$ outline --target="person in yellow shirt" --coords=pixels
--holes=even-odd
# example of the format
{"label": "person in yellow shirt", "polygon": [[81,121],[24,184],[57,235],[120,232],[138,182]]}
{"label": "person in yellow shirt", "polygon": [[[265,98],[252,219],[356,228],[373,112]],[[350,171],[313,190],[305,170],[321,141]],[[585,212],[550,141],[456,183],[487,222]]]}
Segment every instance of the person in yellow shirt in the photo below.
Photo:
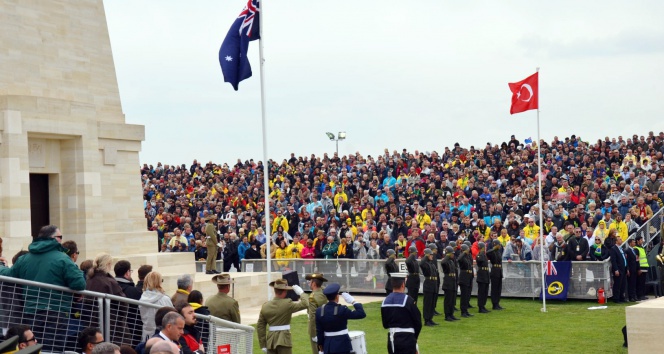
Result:
{"label": "person in yellow shirt", "polygon": [[420,229],[424,229],[425,224],[426,225],[431,224],[431,219],[429,215],[425,213],[425,209],[421,206],[418,210],[418,215],[417,213],[416,219],[418,223]]}
{"label": "person in yellow shirt", "polygon": [[304,245],[300,243],[300,240],[298,236],[293,236],[293,240],[286,248],[286,252],[287,258],[301,258],[301,253],[304,247]]}
{"label": "person in yellow shirt", "polygon": [[524,227],[523,232],[524,230],[524,236],[529,244],[532,244],[534,240],[538,237],[539,237],[540,228],[539,226],[535,224],[535,220],[531,219],[528,221],[528,225]]}
{"label": "person in yellow shirt", "polygon": [[499,235],[497,239],[500,241],[502,246],[505,247],[506,247],[507,243],[511,239],[509,234],[508,233],[506,228],[502,228],[501,230],[501,234]]}
{"label": "person in yellow shirt", "polygon": [[[614,229],[616,230],[618,236],[622,238],[624,240],[626,240],[628,236],[628,229],[627,224],[622,220],[622,216],[619,212],[617,214],[614,221],[609,225],[609,230]],[[601,222],[604,220],[600,221]]]}
{"label": "person in yellow shirt", "polygon": [[371,214],[372,217],[375,216],[375,212],[372,205],[371,204],[367,204],[366,208],[363,210],[362,211],[361,215],[363,220],[367,220],[367,214]]}
{"label": "person in yellow shirt", "polygon": [[[275,259],[285,259],[290,258],[289,253],[287,249],[286,242],[285,240],[282,240],[276,249],[275,254]],[[282,269],[287,267],[289,263],[288,261],[277,261],[277,263],[278,267]]]}
{"label": "person in yellow shirt", "polygon": [[272,230],[277,230],[278,226],[282,226],[283,230],[283,231],[287,233],[289,229],[289,224],[287,218],[282,215],[282,211],[281,210],[277,210],[272,226]]}

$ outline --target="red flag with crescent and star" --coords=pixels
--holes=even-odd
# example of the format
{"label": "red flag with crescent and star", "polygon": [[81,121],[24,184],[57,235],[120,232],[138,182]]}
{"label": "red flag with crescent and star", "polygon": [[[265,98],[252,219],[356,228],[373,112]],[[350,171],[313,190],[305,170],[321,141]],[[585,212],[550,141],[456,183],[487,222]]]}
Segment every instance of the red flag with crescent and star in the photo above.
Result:
{"label": "red flag with crescent and star", "polygon": [[510,110],[510,114],[520,113],[529,110],[538,109],[538,73],[536,73],[523,80],[515,83],[508,83],[509,87],[512,92],[512,102]]}

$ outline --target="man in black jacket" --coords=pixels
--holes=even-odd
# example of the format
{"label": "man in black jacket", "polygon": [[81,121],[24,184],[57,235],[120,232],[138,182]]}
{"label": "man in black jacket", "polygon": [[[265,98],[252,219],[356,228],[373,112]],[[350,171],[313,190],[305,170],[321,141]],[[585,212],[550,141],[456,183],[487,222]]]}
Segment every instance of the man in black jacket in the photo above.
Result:
{"label": "man in black jacket", "polygon": [[485,305],[487,300],[490,280],[489,265],[488,259],[486,255],[485,246],[485,242],[478,242],[479,253],[476,258],[477,270],[477,279],[478,287],[477,300],[477,304],[479,309],[479,313],[489,313],[490,311],[486,309]]}
{"label": "man in black jacket", "polygon": [[627,264],[627,260],[624,252],[621,247],[622,241],[621,237],[616,237],[615,244],[610,250],[611,266],[611,270],[614,282],[612,289],[613,294],[612,298],[615,303],[625,303],[625,293]]}
{"label": "man in black jacket", "polygon": [[501,310],[505,309],[500,306],[500,302],[502,290],[502,280],[503,276],[502,263],[502,257],[503,249],[499,240],[495,239],[492,244],[493,246],[492,250],[487,251],[487,256],[491,264],[490,279],[491,277],[491,299],[493,307],[493,310]]}
{"label": "man in black jacket", "polygon": [[445,250],[446,257],[440,262],[445,276],[442,284],[442,288],[445,292],[444,305],[444,309],[445,321],[449,322],[459,320],[459,319],[454,316],[454,309],[456,302],[456,294],[457,284],[456,280],[457,270],[454,251],[453,247],[447,246]]}
{"label": "man in black jacket", "polygon": [[463,317],[472,317],[472,315],[467,311],[470,306],[470,298],[472,289],[473,273],[473,260],[471,255],[469,246],[465,244],[461,244],[461,252],[458,258],[458,262],[460,270],[459,279],[459,284],[461,291],[461,297],[460,301],[461,315]]}
{"label": "man in black jacket", "polygon": [[580,227],[574,227],[574,237],[570,237],[567,244],[567,252],[570,260],[572,261],[571,280],[570,284],[574,294],[584,294],[587,292],[586,273],[586,266],[577,262],[585,261],[588,255],[589,247],[587,239],[582,236]]}
{"label": "man in black jacket", "polygon": [[405,261],[408,272],[406,283],[407,291],[408,295],[413,298],[416,305],[417,303],[420,282],[419,265],[417,258],[417,248],[411,245],[409,250],[410,254],[406,261]]}
{"label": "man in black jacket", "polygon": [[636,292],[638,272],[637,252],[634,248],[635,244],[635,239],[633,238],[628,240],[628,244],[624,251],[625,257],[627,261],[626,276],[626,290],[628,297],[629,302],[637,302],[637,292]]}

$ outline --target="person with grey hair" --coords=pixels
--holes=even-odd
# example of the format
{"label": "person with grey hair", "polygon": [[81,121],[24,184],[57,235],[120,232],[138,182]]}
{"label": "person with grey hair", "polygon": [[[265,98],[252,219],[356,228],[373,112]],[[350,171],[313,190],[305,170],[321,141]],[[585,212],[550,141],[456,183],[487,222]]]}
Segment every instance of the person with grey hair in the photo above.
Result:
{"label": "person with grey hair", "polygon": [[163,316],[162,323],[162,330],[151,338],[160,338],[167,342],[171,342],[177,344],[180,338],[184,332],[185,321],[183,316],[176,312],[170,312]]}
{"label": "person with grey hair", "polygon": [[120,354],[120,347],[114,344],[106,342],[104,342],[96,345],[92,351],[92,354]]}
{"label": "person with grey hair", "polygon": [[175,304],[179,302],[187,302],[188,297],[190,293],[193,289],[193,277],[189,274],[183,274],[178,277],[177,282],[177,286],[178,288],[174,294],[171,298],[171,303]]}
{"label": "person with grey hair", "polygon": [[[164,340],[161,340],[152,345],[149,351],[150,354],[179,354],[180,352],[178,345],[175,343]],[[147,345],[146,348],[147,350]]]}

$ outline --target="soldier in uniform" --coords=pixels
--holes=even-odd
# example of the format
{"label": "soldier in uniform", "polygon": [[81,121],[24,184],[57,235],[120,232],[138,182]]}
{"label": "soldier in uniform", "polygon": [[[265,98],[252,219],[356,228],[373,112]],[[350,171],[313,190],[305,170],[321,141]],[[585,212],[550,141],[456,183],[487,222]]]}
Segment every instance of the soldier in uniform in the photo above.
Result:
{"label": "soldier in uniform", "polygon": [[489,265],[484,242],[478,242],[478,246],[479,252],[476,257],[477,273],[478,292],[477,297],[477,304],[479,309],[479,313],[489,313],[490,311],[486,309],[486,305],[488,294],[490,280]]}
{"label": "soldier in uniform", "polygon": [[206,274],[219,274],[220,272],[216,270],[216,261],[218,252],[218,248],[217,231],[214,225],[216,218],[216,214],[212,213],[206,219],[205,233],[206,237],[207,256],[206,261]]}
{"label": "soldier in uniform", "polygon": [[[257,324],[257,332],[259,343],[264,353],[275,354],[292,354],[292,346],[290,330],[290,324],[293,313],[308,308],[308,296],[301,296],[304,292],[298,285],[288,286],[288,282],[284,279],[279,279],[270,283],[269,286],[274,288],[275,296],[272,300],[265,303],[262,306]],[[293,302],[287,295],[289,290],[293,290],[300,298],[300,302]],[[270,328],[266,328],[268,324]]]}
{"label": "soldier in uniform", "polygon": [[413,299],[405,293],[405,274],[401,273],[392,273],[391,277],[393,292],[386,297],[381,306],[381,314],[383,327],[388,329],[388,337],[387,346],[389,354],[416,354],[418,351],[417,342],[422,326],[421,314]]}
{"label": "soldier in uniform", "polygon": [[408,274],[406,284],[408,295],[412,297],[415,303],[417,304],[418,295],[420,282],[419,265],[417,259],[417,249],[414,245],[409,248],[409,255],[405,262],[407,268]]}
{"label": "soldier in uniform", "polygon": [[318,350],[326,354],[329,353],[350,354],[352,350],[352,345],[351,340],[348,334],[347,323],[348,319],[361,319],[367,317],[361,304],[356,302],[352,296],[346,292],[341,294],[347,304],[352,304],[355,310],[350,310],[347,306],[339,305],[339,295],[340,285],[337,283],[332,283],[325,288],[323,292],[329,302],[316,310],[315,319],[317,331],[318,345]]}
{"label": "soldier in uniform", "polygon": [[456,270],[456,265],[453,246],[447,246],[445,249],[446,256],[441,263],[445,277],[443,281],[442,289],[445,291],[444,307],[445,321],[455,321],[459,319],[454,316],[454,311],[456,300],[456,291],[457,287],[456,278],[457,273]]}
{"label": "soldier in uniform", "polygon": [[385,263],[385,272],[387,275],[387,279],[385,285],[385,289],[388,296],[392,291],[391,274],[399,272],[399,269],[395,261],[396,257],[396,251],[392,249],[388,249],[386,253],[388,257]]}
{"label": "soldier in uniform", "polygon": [[[435,277],[437,278],[436,285],[436,290],[434,294],[434,316],[442,315],[436,310],[437,307],[438,295],[438,289],[440,289],[441,283],[440,284],[441,279],[440,274],[438,267],[438,259],[441,259],[438,255],[438,248],[436,244],[429,244],[428,247],[432,250],[433,254],[433,261],[432,259],[433,268],[435,271]],[[441,251],[442,253],[442,248]]]}
{"label": "soldier in uniform", "polygon": [[497,240],[493,240],[493,248],[491,252],[487,252],[487,256],[492,265],[490,273],[491,283],[491,299],[493,306],[493,310],[501,310],[505,309],[500,306],[500,301],[502,289],[502,280],[503,276],[502,263],[502,256],[503,250],[500,241],[496,239]]}
{"label": "soldier in uniform", "polygon": [[218,293],[208,298],[204,305],[208,307],[211,315],[222,319],[237,323],[241,323],[239,305],[237,301],[228,295],[230,291],[230,285],[235,282],[231,278],[230,274],[221,274],[219,275],[215,275],[212,279],[213,283],[217,284]]}
{"label": "soldier in uniform", "polygon": [[470,298],[472,290],[473,278],[473,262],[469,246],[464,243],[461,247],[461,252],[458,258],[458,262],[460,270],[459,283],[461,290],[461,298],[460,302],[461,314],[462,317],[472,317],[473,315],[468,312],[470,305]]}
{"label": "soldier in uniform", "polygon": [[423,306],[423,315],[426,327],[439,325],[433,321],[435,300],[434,296],[438,289],[437,286],[437,277],[436,272],[434,269],[435,264],[433,260],[433,253],[431,249],[427,248],[424,251],[425,258],[421,260],[420,265],[421,272],[424,276],[423,291],[424,295]]}
{"label": "soldier in uniform", "polygon": [[309,315],[308,330],[312,351],[313,354],[318,354],[319,352],[316,327],[316,309],[327,303],[328,299],[324,294],[322,288],[323,283],[327,281],[322,274],[318,273],[305,275],[305,279],[307,280],[312,291],[309,296],[308,317]]}

